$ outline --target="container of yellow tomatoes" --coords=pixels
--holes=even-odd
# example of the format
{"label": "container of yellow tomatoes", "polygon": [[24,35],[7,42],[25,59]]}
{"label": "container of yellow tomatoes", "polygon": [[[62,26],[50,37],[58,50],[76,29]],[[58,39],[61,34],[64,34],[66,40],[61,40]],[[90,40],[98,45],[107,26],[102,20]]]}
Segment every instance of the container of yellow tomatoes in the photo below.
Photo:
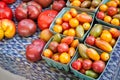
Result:
{"label": "container of yellow tomatoes", "polygon": [[54,67],[58,69],[61,69],[65,71],[69,71],[69,65],[72,60],[76,54],[77,47],[79,43],[78,39],[76,39],[72,36],[63,36],[58,33],[56,34],[48,41],[43,50],[42,57],[47,63],[48,65]]}
{"label": "container of yellow tomatoes", "polygon": [[92,25],[94,20],[94,15],[93,13],[85,12],[78,10],[74,8],[63,8],[59,13],[51,24],[50,27],[50,31],[54,33],[54,34],[59,33],[65,36],[72,36],[78,39],[83,42],[86,36],[91,28]]}

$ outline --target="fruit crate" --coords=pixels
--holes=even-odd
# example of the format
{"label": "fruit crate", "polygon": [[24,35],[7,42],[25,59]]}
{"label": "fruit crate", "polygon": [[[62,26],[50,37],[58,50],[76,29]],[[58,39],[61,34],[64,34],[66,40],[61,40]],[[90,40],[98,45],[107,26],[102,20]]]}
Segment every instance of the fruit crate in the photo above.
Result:
{"label": "fruit crate", "polygon": [[67,0],[67,4],[66,2],[67,7],[75,8],[79,10],[88,12],[95,13],[96,13],[100,5],[106,0],[102,0],[100,4],[98,6],[98,7],[97,7],[93,10],[87,9],[89,8],[84,8],[73,6],[70,5],[70,0]]}
{"label": "fruit crate", "polygon": [[[58,18],[61,18],[64,14],[66,12],[72,8],[66,7],[62,9],[56,17],[51,24],[49,30],[50,28],[50,31],[54,34],[58,33],[54,31],[53,28],[55,24],[55,20]],[[79,38],[75,36],[75,38],[79,39],[82,43],[89,32],[91,28],[92,24],[93,26],[94,19],[94,15],[96,14],[87,12],[85,12],[92,16],[92,20],[93,19],[90,25],[90,26],[89,30],[87,30],[82,38]],[[84,11],[78,10],[77,9],[78,13],[80,13]],[[64,36],[67,36],[65,35],[61,34]]]}
{"label": "fruit crate", "polygon": [[[73,62],[79,58],[80,58],[80,56],[78,51],[77,49],[76,55],[73,59],[70,64],[70,71],[77,77],[84,80],[107,80],[105,79],[100,79],[102,75],[103,76],[105,72],[109,67],[108,63],[109,65],[110,63],[110,61],[113,54],[111,53],[110,52],[110,57],[108,61],[106,62],[105,63],[105,67],[102,73],[98,74],[97,72],[98,76],[98,78],[96,78],[96,79],[91,77],[84,74],[79,71],[78,71],[73,68],[72,67],[72,62]],[[100,54],[104,51],[102,51],[97,50],[93,47],[92,47],[85,45],[89,48],[91,48],[97,51],[99,55]],[[91,70],[91,69],[90,68],[90,70]],[[108,75],[109,75],[109,74],[108,73]]]}
{"label": "fruit crate", "polygon": [[[85,44],[90,47],[94,47],[96,49],[100,51],[104,51],[103,50],[95,46],[96,45],[93,46],[86,43],[86,39],[85,38],[84,44]],[[116,40],[116,41],[114,45],[113,47],[112,45],[112,51],[110,52],[114,51],[114,49],[116,46],[118,42],[120,37],[119,36]],[[103,30],[107,30],[111,28],[111,27],[101,24],[99,25],[102,25],[103,29]],[[90,36],[90,31],[89,33],[86,38],[89,36]],[[94,26],[96,25],[98,24],[94,24]],[[92,30],[92,29],[91,28],[91,30]],[[99,35],[99,37],[100,37],[100,36]]]}
{"label": "fruit crate", "polygon": [[[69,65],[70,63],[76,55],[76,50],[75,53],[71,59],[69,63],[65,64],[58,62],[50,58],[44,56],[43,53],[41,54],[42,58],[46,61],[48,65],[56,68],[59,69],[63,70],[67,72],[69,71]],[[47,43],[44,48],[43,51],[48,48],[48,46],[53,39],[53,36]],[[61,35],[63,39],[64,36]],[[76,49],[77,51],[77,48]]]}
{"label": "fruit crate", "polygon": [[[116,26],[112,24],[106,22],[97,18],[96,16],[95,18],[98,23],[106,25],[111,27],[116,28],[120,30],[120,26]],[[101,3],[104,4],[105,4],[109,1],[111,0],[105,0]],[[96,12],[97,13],[99,10]]]}

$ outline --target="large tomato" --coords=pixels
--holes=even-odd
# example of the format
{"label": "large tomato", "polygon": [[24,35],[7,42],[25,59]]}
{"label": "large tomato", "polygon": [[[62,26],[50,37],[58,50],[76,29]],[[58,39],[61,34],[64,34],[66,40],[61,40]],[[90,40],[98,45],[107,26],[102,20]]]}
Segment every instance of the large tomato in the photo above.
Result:
{"label": "large tomato", "polygon": [[5,2],[1,1],[0,2],[0,19],[12,19],[12,10],[7,6]]}
{"label": "large tomato", "polygon": [[46,10],[44,11],[39,15],[38,20],[38,25],[41,30],[48,28],[49,28],[49,27],[51,23],[54,19],[58,13],[57,11],[53,10]]}
{"label": "large tomato", "polygon": [[1,0],[8,4],[14,3],[16,0]]}

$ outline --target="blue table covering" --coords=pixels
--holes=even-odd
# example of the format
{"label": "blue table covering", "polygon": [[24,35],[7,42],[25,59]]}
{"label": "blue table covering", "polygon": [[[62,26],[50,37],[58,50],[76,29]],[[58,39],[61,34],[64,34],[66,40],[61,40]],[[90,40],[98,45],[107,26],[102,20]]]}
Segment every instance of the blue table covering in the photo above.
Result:
{"label": "blue table covering", "polygon": [[[0,67],[9,71],[15,74],[23,76],[31,80],[72,80],[82,80],[75,77],[71,72],[67,72],[53,68],[48,66],[44,60],[39,61],[36,63],[31,63],[26,60],[25,53],[25,49],[27,45],[31,43],[31,41],[38,38],[38,34],[40,33],[39,29],[33,36],[26,38],[20,37],[17,33],[14,38],[10,39],[4,39],[1,41],[0,42]],[[100,80],[120,80],[120,39],[119,39],[117,44],[114,50],[110,59],[110,61],[105,70],[105,71],[100,78]],[[13,4],[9,6],[12,8],[13,12],[17,6],[21,1],[22,0],[18,0]],[[15,18],[13,19],[16,23],[17,26],[17,20],[16,22]]]}

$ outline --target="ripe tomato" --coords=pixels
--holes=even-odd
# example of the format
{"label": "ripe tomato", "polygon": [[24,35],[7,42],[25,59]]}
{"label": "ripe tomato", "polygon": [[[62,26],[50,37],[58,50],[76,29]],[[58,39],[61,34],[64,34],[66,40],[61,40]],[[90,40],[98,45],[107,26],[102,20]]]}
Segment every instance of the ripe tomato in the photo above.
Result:
{"label": "ripe tomato", "polygon": [[71,59],[69,54],[65,52],[63,53],[61,53],[60,58],[59,58],[61,63],[66,64],[70,62],[70,58]]}
{"label": "ripe tomato", "polygon": [[75,8],[71,8],[70,11],[69,11],[72,16],[72,17],[76,17],[77,15],[78,14],[76,9]]}
{"label": "ripe tomato", "polygon": [[73,28],[77,27],[79,25],[79,21],[75,18],[73,18],[69,20],[69,25]]}
{"label": "ripe tomato", "polygon": [[76,32],[75,34],[75,29],[72,28],[68,30],[67,35],[70,36],[75,36]]}
{"label": "ripe tomato", "polygon": [[16,0],[1,0],[8,4],[14,3]]}
{"label": "ripe tomato", "polygon": [[99,9],[101,9],[99,10],[104,12],[107,11],[108,7],[106,4],[102,4]]}
{"label": "ripe tomato", "polygon": [[116,25],[114,26],[119,26],[120,22],[119,19],[115,18],[111,20],[111,24]]}
{"label": "ripe tomato", "polygon": [[49,27],[51,23],[58,13],[57,11],[53,10],[46,10],[44,11],[39,15],[38,20],[38,25],[41,30],[48,28],[49,28]]}
{"label": "ripe tomato", "polygon": [[7,6],[5,2],[1,1],[0,2],[0,19],[12,19],[12,10]]}
{"label": "ripe tomato", "polygon": [[111,16],[105,16],[104,19],[104,21],[110,23],[112,19]]}
{"label": "ripe tomato", "polygon": [[62,20],[68,22],[72,17],[72,15],[68,12],[67,12],[63,15],[62,19],[64,19]]}
{"label": "ripe tomato", "polygon": [[62,25],[62,18],[57,18],[55,22],[55,23],[60,25],[61,23]]}
{"label": "ripe tomato", "polygon": [[43,51],[43,55],[46,57],[51,58],[53,54],[53,53],[50,49],[46,49]]}
{"label": "ripe tomato", "polygon": [[61,33],[62,31],[62,26],[60,25],[56,25],[58,24],[54,25],[53,30],[58,33]]}
{"label": "ripe tomato", "polygon": [[54,55],[53,53],[52,59],[56,61],[59,61],[59,53],[55,53]]}
{"label": "ripe tomato", "polygon": [[101,52],[100,58],[101,56],[101,60],[105,61],[109,61],[108,60],[110,57],[109,53],[103,52],[102,54]]}
{"label": "ripe tomato", "polygon": [[117,3],[114,1],[109,1],[108,3],[107,1],[107,6],[110,7],[117,7]]}
{"label": "ripe tomato", "polygon": [[81,4],[82,3],[78,0],[74,0],[71,4],[72,6],[79,7]]}

